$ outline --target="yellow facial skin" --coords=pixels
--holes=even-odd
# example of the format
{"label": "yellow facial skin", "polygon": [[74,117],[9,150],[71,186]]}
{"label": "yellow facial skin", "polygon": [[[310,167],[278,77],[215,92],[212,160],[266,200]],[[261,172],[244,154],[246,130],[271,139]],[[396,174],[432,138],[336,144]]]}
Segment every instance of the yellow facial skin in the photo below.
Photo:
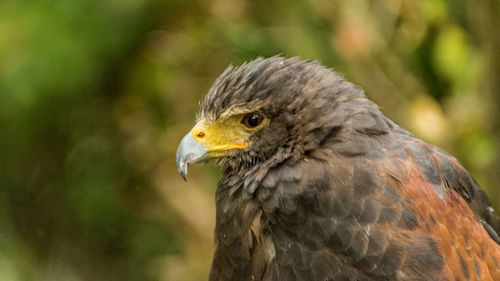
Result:
{"label": "yellow facial skin", "polygon": [[251,134],[264,126],[268,123],[268,119],[264,116],[262,121],[258,126],[250,128],[244,125],[242,121],[246,114],[234,114],[229,116],[220,118],[216,121],[207,123],[203,120],[196,124],[191,131],[194,139],[205,146],[208,149],[209,153],[208,157],[211,158],[227,156],[229,150],[244,149],[249,145],[249,139]]}

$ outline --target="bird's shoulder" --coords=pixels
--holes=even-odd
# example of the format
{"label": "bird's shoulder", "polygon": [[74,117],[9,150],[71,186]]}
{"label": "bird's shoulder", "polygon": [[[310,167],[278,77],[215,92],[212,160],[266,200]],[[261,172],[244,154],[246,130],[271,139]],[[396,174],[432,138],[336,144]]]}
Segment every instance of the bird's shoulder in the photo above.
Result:
{"label": "bird's shoulder", "polygon": [[[403,144],[400,149],[392,150],[388,157],[393,161],[392,167],[397,166],[399,171],[399,177],[406,175],[407,180],[413,180],[408,175],[409,172],[414,171],[431,187],[434,192],[440,199],[445,200],[451,195],[461,197],[487,232],[496,243],[500,244],[500,221],[492,206],[483,190],[470,174],[459,162],[456,158],[446,152],[435,146],[422,141],[409,134],[402,134],[396,130],[398,142]],[[420,188],[419,191],[424,191],[424,188]]]}
{"label": "bird's shoulder", "polygon": [[[376,128],[358,128],[348,141],[335,141],[325,144],[325,148],[315,150],[299,161],[289,160],[269,170],[261,182],[255,195],[263,210],[276,223],[275,233],[281,237],[275,246],[283,258],[288,257],[291,264],[299,254],[305,260],[312,261],[320,255],[331,262],[346,261],[357,270],[375,278],[400,275],[411,276],[412,280],[440,279],[444,271],[473,274],[498,274],[497,261],[498,257],[498,218],[481,188],[455,158],[443,151],[418,139],[388,121],[382,124],[375,122]],[[475,257],[468,260],[459,251],[468,249],[469,243],[481,247],[494,247],[487,259],[484,251],[478,251]],[[454,225],[468,225],[468,229],[453,228]],[[288,245],[295,245],[295,254],[291,254]],[[448,253],[450,245],[454,245],[456,253]],[[443,241],[447,236],[457,241]],[[487,242],[476,243],[470,239]]]}
{"label": "bird's shoulder", "polygon": [[408,134],[399,134],[396,130],[395,140],[402,144],[400,149],[391,149],[389,155],[390,159],[383,168],[389,179],[399,187],[399,192],[417,215],[419,230],[430,235],[436,242],[437,247],[444,260],[443,275],[449,279],[490,278],[494,280],[500,279],[500,267],[498,263],[500,256],[498,217],[494,211],[484,192],[471,176],[455,158],[437,147],[426,143]]}
{"label": "bird's shoulder", "polygon": [[[280,259],[279,264],[290,264],[296,275],[301,265],[312,264],[312,272],[306,272],[302,274],[311,274],[319,279],[339,276],[343,272],[348,272],[361,280],[395,279],[405,275],[408,280],[441,280],[440,274],[443,262],[436,243],[429,234],[416,231],[418,224],[418,216],[395,187],[385,180],[381,170],[374,161],[380,161],[354,155],[349,156],[332,154],[328,160],[318,159],[318,155],[313,155],[298,162],[291,161],[269,172],[262,182],[256,195],[262,206],[265,215],[271,218],[276,251]],[[324,156],[330,153],[317,151]]]}

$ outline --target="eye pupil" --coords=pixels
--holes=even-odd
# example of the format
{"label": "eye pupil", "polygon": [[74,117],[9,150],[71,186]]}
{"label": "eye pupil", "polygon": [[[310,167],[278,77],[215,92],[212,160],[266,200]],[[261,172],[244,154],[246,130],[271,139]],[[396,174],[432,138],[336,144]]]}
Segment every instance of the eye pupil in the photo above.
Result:
{"label": "eye pupil", "polygon": [[263,117],[255,113],[250,113],[246,115],[243,117],[242,122],[247,128],[254,128],[261,124]]}
{"label": "eye pupil", "polygon": [[259,123],[259,117],[257,115],[253,115],[249,118],[248,123],[249,125],[253,127],[257,126]]}

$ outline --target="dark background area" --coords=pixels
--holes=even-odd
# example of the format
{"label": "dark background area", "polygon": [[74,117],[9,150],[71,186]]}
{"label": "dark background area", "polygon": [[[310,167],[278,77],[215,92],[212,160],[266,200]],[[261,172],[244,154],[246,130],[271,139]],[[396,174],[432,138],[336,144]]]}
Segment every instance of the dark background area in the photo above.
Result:
{"label": "dark background area", "polygon": [[260,56],[284,55],[318,60],[365,89],[368,96],[378,104],[386,115],[416,135],[443,148],[457,157],[488,193],[496,209],[500,210],[498,178],[500,171],[500,3],[496,0],[355,0],[349,1],[291,0],[287,1],[201,0],[190,1],[130,0],[87,1],[81,0],[0,1],[0,281],[33,280],[206,280],[211,260],[214,214],[214,192],[219,172],[212,164],[190,167],[189,182],[183,182],[175,169],[175,153],[178,142],[194,123],[198,103],[218,75],[231,63],[237,65]]}

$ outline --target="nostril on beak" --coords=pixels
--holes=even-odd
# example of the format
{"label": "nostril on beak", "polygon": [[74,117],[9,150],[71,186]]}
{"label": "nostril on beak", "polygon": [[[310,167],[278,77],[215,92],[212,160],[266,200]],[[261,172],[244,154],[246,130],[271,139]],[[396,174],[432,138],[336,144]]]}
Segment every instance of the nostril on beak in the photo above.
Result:
{"label": "nostril on beak", "polygon": [[205,136],[205,133],[203,132],[199,132],[198,134],[197,132],[197,137],[201,138]]}

